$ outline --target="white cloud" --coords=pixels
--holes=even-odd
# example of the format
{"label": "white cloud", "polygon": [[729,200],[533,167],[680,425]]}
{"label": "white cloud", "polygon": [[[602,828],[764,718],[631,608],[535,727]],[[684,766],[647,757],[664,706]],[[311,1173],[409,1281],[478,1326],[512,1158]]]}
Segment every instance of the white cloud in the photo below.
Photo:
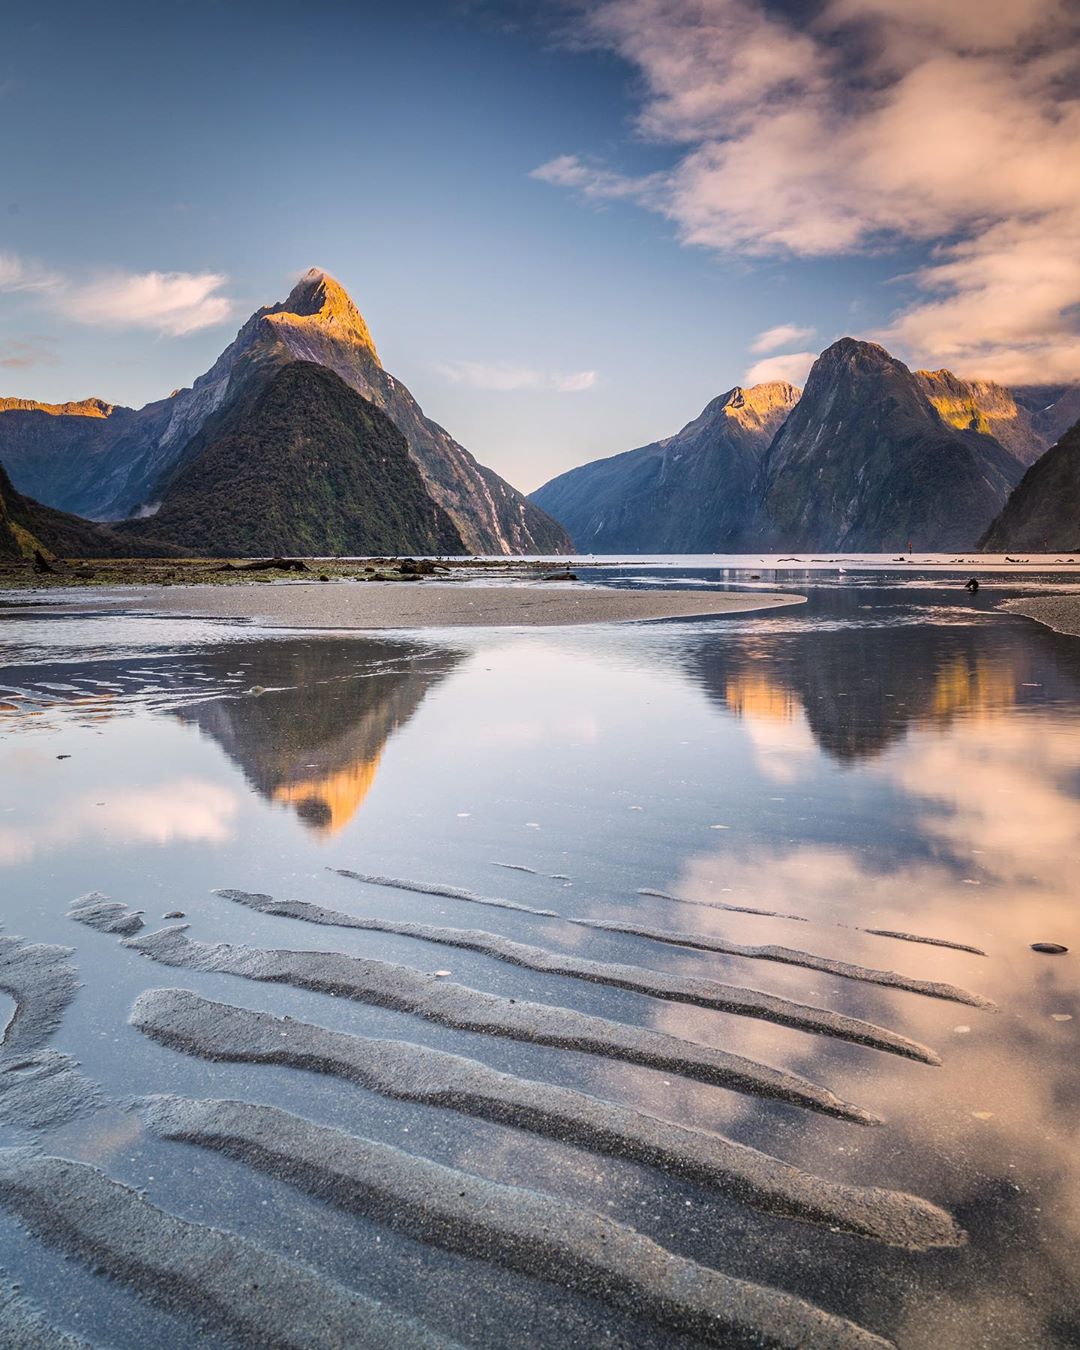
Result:
{"label": "white cloud", "polygon": [[579,20],[583,39],[614,51],[641,70],[644,93],[637,127],[643,136],[680,147],[670,171],[636,179],[567,154],[536,170],[536,176],[596,199],[629,199],[671,218],[683,243],[750,255],[825,256],[880,249],[901,242],[935,245],[930,261],[913,280],[922,292],[886,332],[920,363],[950,360],[964,371],[1033,379],[1080,374],[1080,267],[1076,264],[1080,221],[1080,10],[1063,0],[827,0],[788,18],[754,0],[605,0]]}
{"label": "white cloud", "polygon": [[232,302],[218,293],[228,280],[224,275],[213,273],[156,272],[138,273],[113,270],[86,282],[45,269],[41,264],[0,251],[0,292],[37,292],[49,308],[76,322],[94,326],[141,328],[177,337],[225,321],[232,312]]}
{"label": "white cloud", "polygon": [[777,382],[786,382],[802,388],[818,354],[808,351],[774,355],[767,357],[750,366],[745,373],[742,381],[743,387],[751,387],[757,384]]}
{"label": "white cloud", "polygon": [[488,391],[507,392],[523,390],[546,390],[563,393],[581,392],[593,388],[597,379],[597,372],[590,370],[564,374],[547,372],[528,367],[505,364],[490,364],[468,361],[438,363],[438,372],[450,382]]}
{"label": "white cloud", "polygon": [[792,324],[782,324],[760,332],[752,343],[750,350],[757,354],[765,354],[814,336],[816,330],[812,327],[802,327]]}
{"label": "white cloud", "polygon": [[173,336],[180,336],[223,322],[231,314],[232,302],[218,293],[227,280],[225,276],[213,273],[195,274],[177,272],[132,274],[118,272],[107,275],[91,283],[65,287],[58,295],[57,304],[64,314],[81,323],[92,325],[145,328]]}

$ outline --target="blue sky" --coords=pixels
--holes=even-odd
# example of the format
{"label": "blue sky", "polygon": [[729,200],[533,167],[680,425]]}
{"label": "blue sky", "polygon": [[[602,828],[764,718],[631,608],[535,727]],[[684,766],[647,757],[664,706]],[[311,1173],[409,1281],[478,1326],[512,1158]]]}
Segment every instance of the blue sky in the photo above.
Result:
{"label": "blue sky", "polygon": [[[837,0],[787,11],[742,0],[612,0],[575,10],[509,5],[226,2],[65,4],[8,0],[0,65],[0,392],[56,401],[93,395],[136,406],[189,382],[207,368],[251,310],[282,297],[307,266],[324,266],[345,284],[369,321],[385,365],[478,457],[527,490],[572,465],[671,433],[763,359],[766,374],[794,374],[806,357],[843,333],[879,337],[907,358],[1011,378],[1080,374],[1067,300],[1080,301],[1065,252],[1052,278],[1023,276],[1024,290],[1062,289],[1010,335],[1013,293],[987,295],[981,276],[1017,256],[1045,259],[1047,238],[1070,241],[1078,124],[1067,125],[1029,188],[975,192],[979,162],[926,134],[944,90],[970,90],[949,113],[965,134],[1029,164],[1049,95],[1075,97],[1074,65],[1017,82],[1016,34],[1057,0],[996,0],[991,21],[969,0],[953,3],[946,31],[926,0]],[[834,65],[856,22],[876,24],[891,59],[892,101],[852,113]],[[1016,146],[982,115],[1004,77],[1028,102],[1000,110],[1029,137]],[[950,157],[964,193],[925,166],[939,153]],[[170,274],[172,309],[145,288],[150,273]],[[1038,238],[1015,235],[1034,210],[1043,212]],[[757,344],[771,328],[809,329]],[[1038,49],[1063,48],[1058,29]],[[942,50],[956,67],[938,71]]]}

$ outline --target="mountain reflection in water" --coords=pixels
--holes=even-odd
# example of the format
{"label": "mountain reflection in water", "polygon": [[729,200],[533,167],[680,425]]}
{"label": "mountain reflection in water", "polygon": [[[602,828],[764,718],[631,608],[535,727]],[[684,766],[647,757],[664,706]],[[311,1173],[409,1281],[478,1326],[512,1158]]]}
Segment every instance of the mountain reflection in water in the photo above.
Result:
{"label": "mountain reflection in water", "polygon": [[[252,787],[271,802],[291,807],[313,834],[328,838],[340,832],[361,807],[373,783],[388,739],[413,716],[428,693],[453,667],[457,658],[450,653],[427,654],[376,642],[364,644],[362,665],[352,645],[325,641],[309,644],[294,641],[270,644],[257,664],[263,687],[257,695],[230,697],[180,708],[175,715],[215,741],[241,769]],[[235,655],[221,652],[219,663],[223,672]]]}
{"label": "mountain reflection in water", "polygon": [[[1069,639],[1029,624],[1010,624],[973,605],[967,624],[962,607],[942,607],[940,593],[896,592],[877,592],[872,603],[867,588],[853,588],[810,601],[817,610],[827,605],[827,622],[783,626],[788,630],[772,637],[767,619],[758,622],[759,631],[721,643],[703,643],[688,661],[689,672],[721,706],[747,721],[791,723],[801,717],[817,743],[833,760],[852,763],[877,756],[915,727],[947,726],[955,719],[996,720],[1005,710],[1055,697],[1074,698],[1080,683],[1080,662]],[[911,622],[921,612],[926,622]]]}

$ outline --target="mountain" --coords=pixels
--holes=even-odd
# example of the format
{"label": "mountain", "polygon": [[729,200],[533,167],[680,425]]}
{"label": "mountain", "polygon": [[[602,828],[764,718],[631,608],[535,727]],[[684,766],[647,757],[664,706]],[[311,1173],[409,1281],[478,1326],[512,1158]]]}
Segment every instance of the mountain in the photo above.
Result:
{"label": "mountain", "polygon": [[1013,390],[1016,400],[1026,411],[1032,423],[1044,440],[1046,448],[1055,443],[1080,419],[1080,380],[1071,384],[1019,386]]}
{"label": "mountain", "polygon": [[325,366],[307,361],[290,360],[264,367],[247,379],[238,397],[208,419],[187,445],[154,516],[126,523],[125,533],[176,543],[206,556],[461,553],[464,547],[455,523],[428,490],[404,437],[388,416]]}
{"label": "mountain", "polygon": [[945,420],[931,402],[924,382],[877,344],[845,337],[823,352],[811,370],[803,395],[765,454],[756,488],[765,520],[759,538],[761,547],[874,551],[899,549],[912,540],[921,550],[971,547],[1000,509],[1024,468],[993,436],[968,428],[958,429]]}
{"label": "mountain", "polygon": [[1016,550],[1080,552],[1080,420],[1029,469],[983,537],[981,547],[993,553]]}
{"label": "mountain", "polygon": [[43,505],[16,490],[4,468],[0,464],[0,559],[32,559],[36,550],[48,557],[113,557],[168,556],[181,554],[185,551],[152,537],[132,538],[121,529],[117,530]]}
{"label": "mountain", "polygon": [[426,418],[408,390],[382,367],[369,329],[345,290],[324,272],[312,268],[282,303],[260,309],[245,323],[211,369],[186,388],[137,410],[112,406],[107,416],[72,412],[69,405],[0,408],[0,457],[20,490],[50,504],[104,521],[154,513],[180,462],[192,458],[185,449],[210,418],[241,398],[245,384],[268,366],[296,360],[323,365],[388,415],[402,434],[431,495],[450,516],[467,550],[492,553],[565,552],[572,546],[564,530],[492,471],[481,465],[440,426]]}
{"label": "mountain", "polygon": [[576,468],[550,481],[531,496],[535,502],[567,527],[579,550],[600,553],[625,552],[677,552],[700,553],[738,551],[744,547],[757,517],[753,488],[763,454],[799,398],[799,390],[787,383],[767,383],[744,389],[737,387],[711,401],[699,416],[672,437]]}
{"label": "mountain", "polygon": [[1050,442],[1037,417],[1013,392],[998,384],[987,381],[965,381],[946,369],[934,371],[917,370],[913,373],[930,402],[943,420],[956,429],[976,431],[993,437],[1023,465],[1030,465],[1046,450]]}

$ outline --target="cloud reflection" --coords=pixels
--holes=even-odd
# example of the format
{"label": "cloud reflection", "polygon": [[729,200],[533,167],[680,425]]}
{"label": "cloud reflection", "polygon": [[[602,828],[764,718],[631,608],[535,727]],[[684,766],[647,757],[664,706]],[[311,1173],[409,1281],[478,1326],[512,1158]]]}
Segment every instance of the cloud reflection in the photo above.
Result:
{"label": "cloud reflection", "polygon": [[49,818],[31,823],[0,827],[0,865],[15,865],[28,862],[47,852],[69,848],[97,839],[114,846],[163,845],[179,842],[221,844],[232,838],[240,801],[234,793],[206,779],[189,777],[154,786],[118,792],[109,791],[105,801],[88,794],[55,800]]}

